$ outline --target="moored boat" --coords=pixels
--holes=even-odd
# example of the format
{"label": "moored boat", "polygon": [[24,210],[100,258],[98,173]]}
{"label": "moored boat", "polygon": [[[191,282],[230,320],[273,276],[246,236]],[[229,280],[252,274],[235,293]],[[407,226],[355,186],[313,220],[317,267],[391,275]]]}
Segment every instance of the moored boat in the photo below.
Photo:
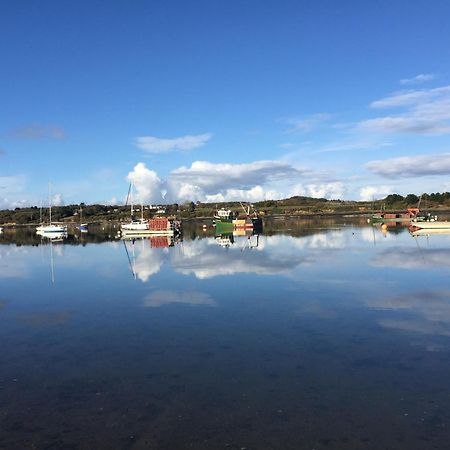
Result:
{"label": "moored boat", "polygon": [[214,225],[218,232],[224,231],[243,230],[262,230],[262,219],[257,215],[256,211],[250,212],[251,205],[247,205],[247,209],[241,204],[242,207],[245,213],[245,216],[240,216],[238,212],[234,212],[228,209],[222,208],[216,211],[214,218]]}
{"label": "moored boat", "polygon": [[144,219],[144,207],[141,203],[141,219],[136,219],[134,215],[133,194],[133,185],[130,184],[127,200],[130,198],[131,215],[130,222],[122,223],[121,226],[121,230],[122,236],[127,238],[140,237],[154,235],[167,235],[171,236],[181,234],[181,223],[174,219],[170,219],[166,217],[158,217],[150,219]]}
{"label": "moored boat", "polygon": [[407,208],[407,212],[401,213],[391,213],[384,211],[374,214],[371,218],[373,222],[383,222],[381,223],[390,222],[410,222],[414,219],[423,220],[421,215],[419,215],[420,211],[419,208]]}
{"label": "moored boat", "polygon": [[49,223],[47,224],[42,223],[42,220],[40,225],[36,227],[36,233],[42,235],[63,234],[67,233],[68,226],[64,224],[56,222],[52,222],[52,213],[51,190],[51,185],[49,182]]}
{"label": "moored boat", "polygon": [[144,219],[132,221],[121,225],[121,231],[123,236],[130,237],[138,237],[154,235],[174,235],[179,233],[181,229],[179,221],[163,217],[161,218],[155,218],[146,220]]}

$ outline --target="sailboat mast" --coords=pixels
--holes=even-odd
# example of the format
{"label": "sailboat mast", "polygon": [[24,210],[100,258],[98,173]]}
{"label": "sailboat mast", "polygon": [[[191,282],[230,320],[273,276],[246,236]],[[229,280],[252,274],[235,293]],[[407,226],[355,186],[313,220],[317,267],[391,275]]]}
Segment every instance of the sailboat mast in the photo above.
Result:
{"label": "sailboat mast", "polygon": [[52,210],[51,193],[51,183],[49,183],[49,220],[50,226],[52,223]]}
{"label": "sailboat mast", "polygon": [[131,220],[133,221],[134,212],[133,203],[133,184],[131,184],[130,202],[131,206]]}

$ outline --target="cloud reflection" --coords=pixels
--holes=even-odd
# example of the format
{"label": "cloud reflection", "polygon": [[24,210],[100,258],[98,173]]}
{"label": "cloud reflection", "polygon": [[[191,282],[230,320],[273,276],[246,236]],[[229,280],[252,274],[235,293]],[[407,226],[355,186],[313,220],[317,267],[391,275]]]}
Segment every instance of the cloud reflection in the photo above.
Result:
{"label": "cloud reflection", "polygon": [[168,264],[177,272],[184,275],[193,275],[199,279],[206,279],[218,276],[227,276],[240,273],[267,275],[289,274],[300,266],[311,266],[319,260],[323,261],[331,258],[334,251],[342,251],[347,245],[345,233],[339,231],[323,232],[303,237],[294,237],[286,235],[260,236],[259,246],[250,248],[248,237],[234,237],[234,244],[227,248],[223,248],[212,238],[197,239],[184,241],[177,251],[166,249],[151,248],[146,245],[135,247],[136,255],[132,257],[132,266],[137,278],[146,283],[151,277],[159,272],[164,264]]}
{"label": "cloud reflection", "polygon": [[144,299],[143,305],[146,307],[158,307],[169,304],[183,304],[191,306],[217,306],[215,301],[208,293],[197,291],[185,291],[163,290],[158,290],[147,295]]}
{"label": "cloud reflection", "polygon": [[29,252],[26,247],[19,247],[8,245],[4,246],[0,246],[0,278],[24,278],[28,275],[29,271],[27,263]]}
{"label": "cloud reflection", "polygon": [[369,301],[368,306],[373,309],[398,313],[398,316],[381,319],[379,322],[381,326],[389,328],[426,334],[450,336],[450,290],[426,290],[407,293],[404,295],[389,297],[383,297]]}
{"label": "cloud reflection", "polygon": [[450,251],[446,248],[429,248],[421,249],[416,247],[408,248],[400,247],[396,246],[379,252],[376,256],[371,259],[370,265],[374,267],[388,267],[402,269],[408,269],[428,267],[450,267]]}

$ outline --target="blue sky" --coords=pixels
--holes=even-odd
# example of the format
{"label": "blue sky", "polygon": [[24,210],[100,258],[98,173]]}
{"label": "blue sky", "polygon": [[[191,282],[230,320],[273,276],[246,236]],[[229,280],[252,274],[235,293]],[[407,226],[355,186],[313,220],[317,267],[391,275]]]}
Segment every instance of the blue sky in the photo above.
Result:
{"label": "blue sky", "polygon": [[38,203],[46,198],[48,181],[52,182],[57,203],[121,202],[127,192],[129,179],[133,181],[140,196],[147,202],[198,200],[251,200],[286,197],[297,194],[352,199],[379,197],[395,191],[403,194],[450,190],[450,75],[449,71],[450,3],[446,1],[243,1],[135,1],[42,1],[2,2],[0,9],[0,208]]}

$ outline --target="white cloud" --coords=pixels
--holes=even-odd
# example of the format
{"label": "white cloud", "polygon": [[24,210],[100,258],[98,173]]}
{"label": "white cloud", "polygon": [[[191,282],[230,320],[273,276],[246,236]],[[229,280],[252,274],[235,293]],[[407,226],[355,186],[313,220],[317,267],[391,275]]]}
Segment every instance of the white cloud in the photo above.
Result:
{"label": "white cloud", "polygon": [[359,125],[368,130],[389,132],[410,133],[428,135],[435,135],[446,134],[450,132],[450,124],[446,124],[433,120],[429,120],[423,117],[415,117],[388,116],[379,118],[366,120]]}
{"label": "white cloud", "polygon": [[177,150],[191,150],[203,146],[213,135],[209,133],[198,135],[189,135],[173,138],[161,138],[150,136],[137,137],[135,140],[135,145],[139,148],[149,153],[166,153]]}
{"label": "white cloud", "polygon": [[281,161],[266,160],[240,164],[222,163],[212,163],[205,161],[196,161],[192,163],[191,167],[181,167],[172,171],[170,175],[171,179],[175,182],[186,183],[198,186],[208,192],[231,188],[240,189],[249,189],[256,185],[264,184],[270,181],[274,181],[304,175],[308,171],[295,168],[291,165]]}
{"label": "white cloud", "polygon": [[119,202],[117,198],[117,197],[113,196],[111,199],[106,201],[106,204],[109,205],[113,206],[118,205],[122,202]]}
{"label": "white cloud", "polygon": [[287,132],[295,132],[299,131],[308,132],[319,127],[332,118],[331,114],[327,113],[317,113],[305,118],[289,118],[284,121],[292,127]]}
{"label": "white cloud", "polygon": [[52,196],[52,205],[55,206],[61,206],[64,204],[62,194],[58,193]]}
{"label": "white cloud", "polygon": [[391,142],[386,142],[358,141],[360,142],[346,142],[328,145],[321,147],[316,153],[329,152],[339,152],[344,151],[373,150],[381,148],[393,146]]}
{"label": "white cloud", "polygon": [[396,108],[406,108],[402,113],[365,120],[360,122],[356,128],[368,131],[394,133],[408,133],[426,135],[438,135],[450,133],[450,86],[445,86],[433,89],[414,90],[398,92],[376,101],[372,102],[370,106],[375,109]]}
{"label": "white cloud", "polygon": [[414,77],[402,79],[400,80],[400,84],[406,85],[410,85],[423,83],[425,82],[434,80],[437,76],[434,74],[420,74]]}
{"label": "white cloud", "polygon": [[292,187],[289,193],[288,197],[297,196],[308,196],[317,198],[339,199],[344,197],[346,190],[345,186],[342,182],[336,181],[338,182],[320,183],[298,184]]}
{"label": "white cloud", "polygon": [[294,195],[308,195],[316,197],[337,198],[343,198],[346,189],[343,183],[339,181],[329,182],[309,183],[304,186],[299,184],[293,189],[289,188],[292,180],[298,180],[301,176],[305,179],[323,179],[322,175],[305,168],[297,168],[287,162],[266,160],[240,164],[220,163],[213,163],[206,161],[194,161],[190,167],[180,167],[170,172],[167,179],[163,180],[158,177],[157,173],[151,170],[143,163],[138,163],[128,175],[127,180],[135,185],[137,192],[135,203],[139,201],[157,203],[164,201],[172,202],[195,201],[221,202],[226,201],[249,201],[272,200]]}
{"label": "white cloud", "polygon": [[375,173],[387,177],[418,177],[432,175],[446,175],[450,174],[450,153],[443,153],[445,154],[431,155],[421,155],[400,157],[383,160],[377,160],[371,161],[366,164],[366,168]]}
{"label": "white cloud", "polygon": [[363,201],[370,201],[376,199],[383,198],[390,194],[394,193],[394,190],[392,186],[382,185],[378,186],[366,186],[360,189],[360,199]]}
{"label": "white cloud", "polygon": [[12,176],[0,176],[0,209],[6,209],[24,206],[27,204],[27,201],[24,197],[24,193],[26,185],[26,177],[22,175],[16,175]]}
{"label": "white cloud", "polygon": [[431,102],[433,100],[447,97],[450,93],[450,86],[444,86],[439,88],[418,90],[412,90],[396,92],[389,96],[375,101],[371,103],[371,107],[380,109],[387,108],[406,107],[404,106],[418,105]]}
{"label": "white cloud", "polygon": [[148,169],[144,163],[139,162],[127,176],[127,180],[134,185],[137,192],[136,198],[134,198],[134,202],[153,203],[157,203],[163,200],[161,192],[162,188],[162,182],[155,171]]}
{"label": "white cloud", "polygon": [[220,202],[242,200],[242,201],[253,202],[264,200],[271,200],[280,199],[282,194],[276,191],[272,190],[265,190],[262,186],[258,185],[252,188],[247,190],[237,189],[228,189],[223,193],[208,195],[205,196],[205,200],[208,202]]}

